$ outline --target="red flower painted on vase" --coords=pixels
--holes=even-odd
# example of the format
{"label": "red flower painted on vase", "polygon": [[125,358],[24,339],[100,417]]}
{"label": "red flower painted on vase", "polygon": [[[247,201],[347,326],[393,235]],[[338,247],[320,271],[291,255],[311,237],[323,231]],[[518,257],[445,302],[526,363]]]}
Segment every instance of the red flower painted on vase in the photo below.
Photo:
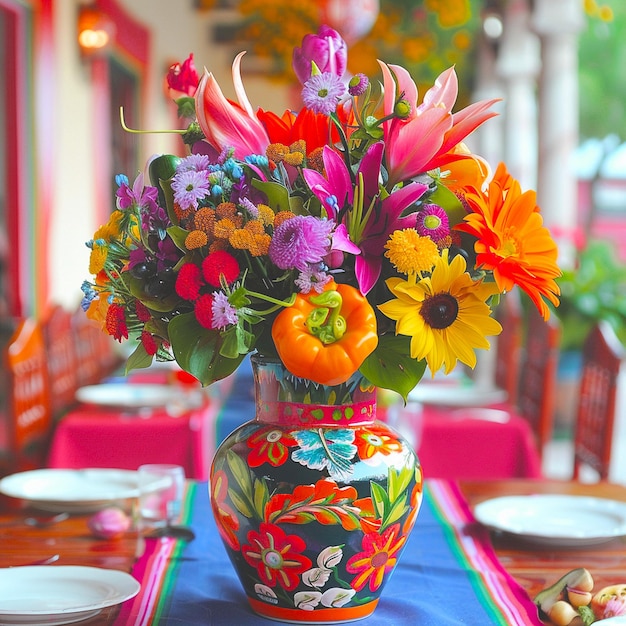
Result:
{"label": "red flower painted on vase", "polygon": [[312,562],[305,556],[300,554],[306,547],[304,540],[296,535],[288,535],[278,526],[262,522],[258,531],[249,531],[247,538],[249,543],[242,547],[242,554],[248,564],[256,568],[263,583],[273,588],[278,584],[288,591],[295,589],[300,581],[300,575],[312,566]]}
{"label": "red flower painted on vase", "polygon": [[386,574],[394,569],[400,551],[406,541],[406,536],[399,535],[400,528],[399,524],[394,524],[385,530],[382,534],[370,533],[365,535],[362,540],[363,551],[350,558],[346,565],[346,572],[358,575],[351,581],[351,586],[357,591],[362,590],[368,582],[370,591],[375,592],[382,584]]}
{"label": "red flower painted on vase", "polygon": [[212,504],[214,515],[216,519],[218,530],[221,536],[230,548],[238,551],[240,547],[239,541],[235,533],[239,528],[239,523],[236,514],[226,502],[228,491],[228,479],[226,473],[222,470],[218,470],[215,474],[212,481],[212,492],[213,490]]}
{"label": "red flower painted on vase", "polygon": [[257,467],[266,462],[275,467],[282,465],[287,459],[289,454],[288,449],[291,446],[295,446],[297,442],[289,433],[285,432],[280,429],[271,426],[266,428],[262,428],[249,438],[247,444],[251,449],[247,459],[249,467]]}
{"label": "red flower painted on vase", "polygon": [[394,437],[387,428],[383,428],[373,425],[358,430],[355,439],[359,457],[363,460],[369,460],[378,453],[388,455],[394,452],[400,452],[402,449],[402,445],[398,438]]}

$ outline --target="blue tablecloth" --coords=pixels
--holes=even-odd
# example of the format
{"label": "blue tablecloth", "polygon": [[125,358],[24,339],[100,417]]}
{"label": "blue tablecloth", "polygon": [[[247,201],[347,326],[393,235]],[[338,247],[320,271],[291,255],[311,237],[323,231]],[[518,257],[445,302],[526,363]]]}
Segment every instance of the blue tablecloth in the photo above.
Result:
{"label": "blue tablecloth", "polygon": [[[529,626],[541,624],[531,602],[521,588],[500,566],[491,550],[487,534],[466,518],[458,492],[446,482],[435,481],[426,488],[424,501],[416,525],[397,568],[384,590],[379,604],[373,615],[358,622],[367,625],[379,624],[432,626],[463,625],[487,626],[491,624]],[[193,483],[189,500],[189,522],[197,534],[196,539],[187,544],[178,544],[171,555],[160,593],[160,600],[151,621],[141,623],[172,626],[215,625],[257,626],[277,623],[252,613],[220,539],[211,513],[206,483]],[[448,521],[444,516],[449,514],[457,520]],[[472,553],[478,553],[479,567]],[[469,540],[472,547],[463,546]]]}

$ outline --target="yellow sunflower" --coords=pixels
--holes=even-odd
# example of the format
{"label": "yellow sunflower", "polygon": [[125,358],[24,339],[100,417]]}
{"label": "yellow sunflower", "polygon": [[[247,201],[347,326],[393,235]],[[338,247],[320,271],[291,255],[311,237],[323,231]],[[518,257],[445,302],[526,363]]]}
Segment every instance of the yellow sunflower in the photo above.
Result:
{"label": "yellow sunflower", "polygon": [[476,365],[475,348],[489,349],[490,345],[486,337],[499,334],[502,328],[498,322],[490,316],[491,310],[486,300],[499,291],[496,285],[473,280],[467,272],[464,258],[457,254],[450,263],[445,249],[436,263],[431,276],[416,282],[393,278],[387,280],[386,284],[396,298],[380,305],[379,309],[389,318],[396,321],[396,334],[411,336],[411,357],[418,360],[425,359],[433,375],[443,366],[447,375],[459,360],[472,368]]}

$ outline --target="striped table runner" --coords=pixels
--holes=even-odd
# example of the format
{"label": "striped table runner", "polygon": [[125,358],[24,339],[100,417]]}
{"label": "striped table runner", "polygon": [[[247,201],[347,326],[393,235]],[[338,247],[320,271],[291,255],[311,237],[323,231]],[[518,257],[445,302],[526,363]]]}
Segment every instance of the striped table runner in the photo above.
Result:
{"label": "striped table runner", "polygon": [[[434,626],[461,625],[542,626],[534,605],[522,588],[500,564],[491,546],[488,533],[475,522],[470,509],[455,483],[444,480],[426,480],[425,498],[416,525],[393,577],[389,580],[374,615],[358,622],[368,626],[380,624]],[[196,539],[188,544],[171,538],[147,540],[145,552],[132,572],[142,583],[141,593],[122,607],[115,626],[137,626],[160,625],[172,626],[217,625],[257,626],[276,623],[252,614],[220,540],[211,514],[206,483],[192,483],[186,495],[185,520],[196,533]]]}

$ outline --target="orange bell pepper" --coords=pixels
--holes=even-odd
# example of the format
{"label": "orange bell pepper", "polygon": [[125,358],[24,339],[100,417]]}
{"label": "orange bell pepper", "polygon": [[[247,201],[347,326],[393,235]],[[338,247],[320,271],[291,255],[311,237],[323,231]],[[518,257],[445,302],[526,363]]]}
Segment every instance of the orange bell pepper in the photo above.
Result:
{"label": "orange bell pepper", "polygon": [[293,305],[281,311],[277,316],[272,326],[272,337],[279,356],[286,368],[296,376],[309,379],[321,384],[334,386],[347,381],[359,368],[368,355],[372,353],[378,344],[377,326],[375,311],[359,290],[349,285],[338,284],[331,280],[322,293],[298,294]]}

